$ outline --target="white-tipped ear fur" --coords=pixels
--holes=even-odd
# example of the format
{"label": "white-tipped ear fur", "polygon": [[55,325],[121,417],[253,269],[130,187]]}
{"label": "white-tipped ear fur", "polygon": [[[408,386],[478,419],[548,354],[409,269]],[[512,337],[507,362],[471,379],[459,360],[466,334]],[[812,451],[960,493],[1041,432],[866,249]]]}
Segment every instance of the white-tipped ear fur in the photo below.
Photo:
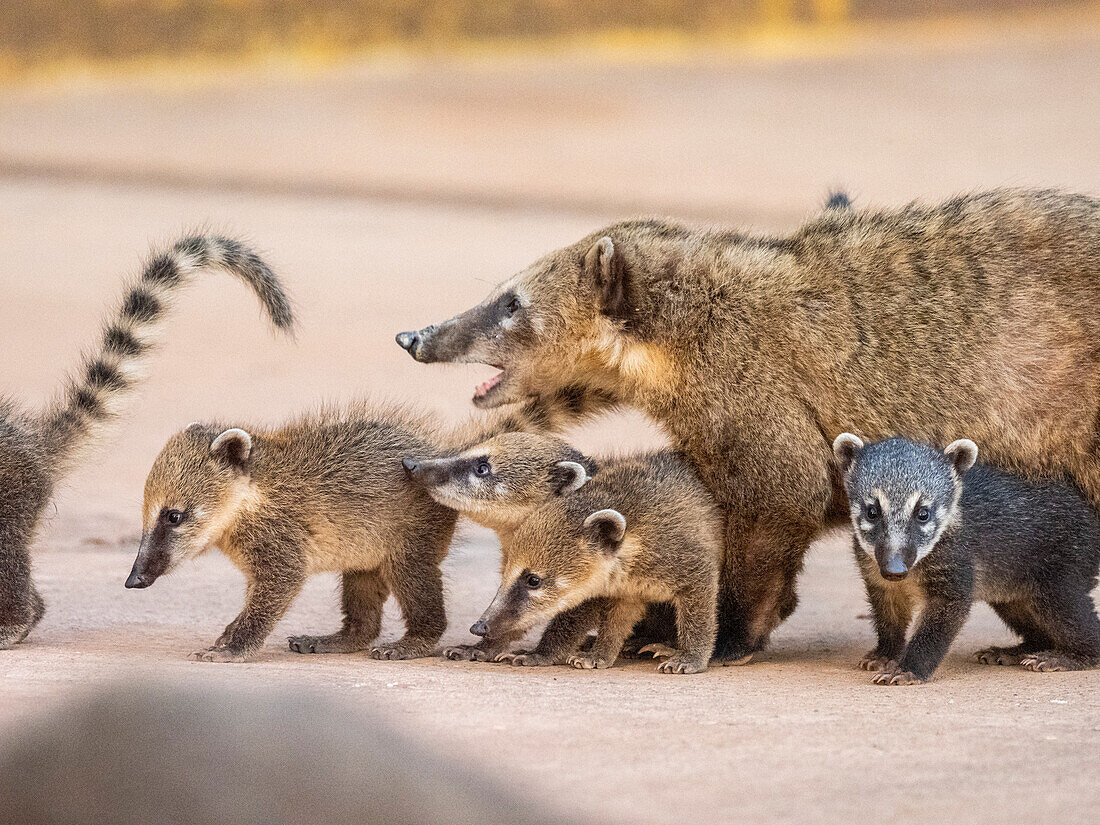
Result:
{"label": "white-tipped ear fur", "polygon": [[609,272],[615,249],[612,239],[607,236],[603,236],[596,244],[599,265],[605,274]]}
{"label": "white-tipped ear fur", "polygon": [[585,529],[595,533],[598,539],[607,546],[617,546],[624,539],[626,528],[626,521],[623,515],[614,509],[603,509],[590,514],[583,523]]}
{"label": "white-tipped ear fur", "polygon": [[943,453],[951,459],[957,473],[961,476],[973,466],[977,459],[978,449],[976,443],[968,439],[958,439],[947,446]]}
{"label": "white-tipped ear fur", "polygon": [[555,466],[565,472],[566,476],[558,491],[560,495],[566,495],[578,490],[586,484],[589,479],[586,469],[579,463],[571,461],[560,461]]}
{"label": "white-tipped ear fur", "polygon": [[211,444],[210,450],[212,454],[220,454],[224,456],[231,462],[237,464],[243,464],[251,455],[252,442],[251,435],[242,429],[231,428],[218,435]]}
{"label": "white-tipped ear fur", "polygon": [[833,443],[833,452],[841,467],[842,471],[847,472],[850,468],[855,458],[864,447],[864,442],[858,437],[853,434],[844,432],[837,436]]}

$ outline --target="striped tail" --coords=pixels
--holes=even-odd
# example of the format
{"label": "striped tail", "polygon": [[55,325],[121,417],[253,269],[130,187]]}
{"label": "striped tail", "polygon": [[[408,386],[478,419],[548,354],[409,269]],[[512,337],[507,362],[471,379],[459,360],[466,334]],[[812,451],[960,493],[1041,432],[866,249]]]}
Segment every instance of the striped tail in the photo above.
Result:
{"label": "striped tail", "polygon": [[58,473],[63,473],[75,462],[82,448],[92,441],[100,428],[117,416],[122,403],[141,380],[140,368],[146,356],[156,345],[159,332],[169,313],[175,293],[199,270],[209,268],[220,269],[240,279],[254,291],[276,329],[292,332],[294,319],[290,301],[280,281],[261,258],[237,241],[221,237],[200,235],[183,238],[167,251],[156,255],[147,263],[139,279],[128,290],[117,312],[106,324],[98,349],[84,357],[81,369],[69,382],[61,397],[46,410],[41,419],[41,430],[45,446]]}
{"label": "striped tail", "polygon": [[471,447],[502,433],[510,432],[557,433],[588,418],[608,411],[616,407],[618,403],[608,392],[572,385],[505,407],[486,416],[475,417],[471,422],[470,431],[463,440],[466,447]]}

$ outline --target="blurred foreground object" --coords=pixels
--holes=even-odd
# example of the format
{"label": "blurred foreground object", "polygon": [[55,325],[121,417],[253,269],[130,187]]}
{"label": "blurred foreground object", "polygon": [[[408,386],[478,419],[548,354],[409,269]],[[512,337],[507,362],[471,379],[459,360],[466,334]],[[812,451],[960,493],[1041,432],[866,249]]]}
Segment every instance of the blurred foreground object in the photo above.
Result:
{"label": "blurred foreground object", "polygon": [[567,822],[530,811],[527,805],[461,768],[434,758],[355,710],[311,695],[232,692],[155,684],[134,688],[116,683],[36,723],[5,746],[0,757],[0,821],[7,823],[111,823],[233,825],[284,823],[384,825],[530,825]]}

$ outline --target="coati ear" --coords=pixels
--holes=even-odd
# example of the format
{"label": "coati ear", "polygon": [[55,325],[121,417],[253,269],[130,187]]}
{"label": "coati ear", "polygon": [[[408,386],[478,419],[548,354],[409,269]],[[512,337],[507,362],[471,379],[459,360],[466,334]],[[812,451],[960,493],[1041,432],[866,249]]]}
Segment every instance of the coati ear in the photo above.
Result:
{"label": "coati ear", "polygon": [[599,299],[602,313],[618,320],[628,319],[631,314],[628,297],[628,274],[622,251],[617,248],[610,237],[605,236],[597,241],[586,254],[584,263],[585,273],[590,282],[594,284]]}
{"label": "coati ear", "polygon": [[244,430],[237,428],[232,428],[223,432],[215,438],[210,447],[211,454],[221,458],[230,464],[241,469],[245,467],[251,454],[252,444],[251,436]]}
{"label": "coati ear", "polygon": [[608,554],[613,554],[617,551],[625,535],[626,521],[622,514],[613,509],[603,509],[590,514],[585,520],[583,525],[589,536],[593,540]]}
{"label": "coati ear", "polygon": [[861,439],[850,433],[842,433],[833,441],[833,451],[843,472],[847,473],[853,463],[865,445]]}
{"label": "coati ear", "polygon": [[944,453],[952,462],[957,473],[961,477],[973,466],[977,459],[978,447],[974,442],[968,439],[960,439],[951,443],[945,448]]}
{"label": "coati ear", "polygon": [[551,477],[558,495],[566,495],[580,489],[589,479],[586,469],[581,464],[571,461],[559,461],[551,470]]}

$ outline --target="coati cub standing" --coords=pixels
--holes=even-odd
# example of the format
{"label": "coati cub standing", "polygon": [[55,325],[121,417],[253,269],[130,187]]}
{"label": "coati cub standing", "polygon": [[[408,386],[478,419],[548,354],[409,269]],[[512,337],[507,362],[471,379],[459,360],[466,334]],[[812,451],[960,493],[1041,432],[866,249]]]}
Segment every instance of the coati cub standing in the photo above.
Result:
{"label": "coati cub standing", "polygon": [[117,416],[121,403],[139,384],[138,368],[155,345],[156,336],[168,314],[175,293],[201,268],[219,268],[240,279],[255,292],[277,329],[290,330],[294,324],[290,302],[279,281],[262,260],[235,240],[211,236],[193,236],[182,239],[167,251],[151,258],[138,280],[129,287],[118,311],[105,323],[101,340],[59,399],[40,413],[21,412],[13,402],[0,399],[0,650],[22,641],[44,615],[44,603],[32,581],[28,548],[36,532],[41,516],[59,481],[75,466],[82,450],[90,444],[99,430]]}
{"label": "coati cub standing", "polygon": [[[878,684],[904,685],[928,682],[963,625],[974,600],[984,600],[1023,641],[1013,648],[990,648],[976,654],[986,664],[1018,664],[1035,671],[1077,670],[1100,664],[1100,623],[1090,595],[1100,569],[1100,518],[1078,490],[1061,481],[1031,481],[976,462],[977,448],[970,440],[955,441],[943,451],[898,438],[868,445],[846,432],[834,441],[834,451],[842,467],[855,532],[854,549],[871,605],[879,644],[860,663],[864,669],[880,671],[873,679]],[[915,606],[922,603],[919,623],[907,645],[905,635]]]}
{"label": "coati cub standing", "polygon": [[[598,633],[590,651],[572,654],[567,662],[577,668],[604,668],[614,665],[626,638],[651,602],[670,602],[676,606],[678,649],[657,668],[665,673],[694,673],[706,669],[712,653],[716,631],[716,600],[722,547],[720,518],[711,496],[680,456],[669,451],[622,459],[604,466],[591,480],[572,493],[550,499],[502,537],[502,576],[497,595],[470,632],[492,639],[514,639],[534,626],[593,600],[598,608]],[[576,622],[572,630],[583,634],[588,630],[587,619]]]}
{"label": "coati cub standing", "polygon": [[[374,658],[405,659],[429,655],[447,627],[440,566],[448,551],[458,513],[433,501],[421,487],[409,481],[401,459],[411,454],[438,458],[502,430],[554,426],[555,406],[573,402],[558,396],[530,401],[514,412],[500,414],[453,434],[429,418],[401,408],[360,405],[307,417],[275,430],[194,424],[171,437],[154,463],[146,482],[142,541],[126,588],[144,588],[180,563],[217,545],[244,574],[248,582],[244,609],[210,648],[194,655],[203,661],[242,662],[256,653],[312,573],[341,572],[344,621],[341,630],[326,636],[290,636],[289,649],[301,653],[347,653],[368,649]],[[391,592],[401,608],[407,633],[395,643],[372,644],[380,632],[383,604]]]}

